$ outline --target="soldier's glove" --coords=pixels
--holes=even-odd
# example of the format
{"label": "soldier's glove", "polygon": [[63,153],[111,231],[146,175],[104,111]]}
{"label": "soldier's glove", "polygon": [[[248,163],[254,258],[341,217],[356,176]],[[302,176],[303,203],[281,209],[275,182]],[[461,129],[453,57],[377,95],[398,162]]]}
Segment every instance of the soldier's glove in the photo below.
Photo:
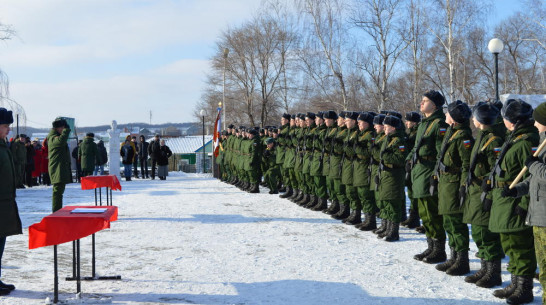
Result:
{"label": "soldier's glove", "polygon": [[518,205],[517,204],[514,210],[514,214],[523,218],[525,218],[527,214],[527,210],[526,210]]}
{"label": "soldier's glove", "polygon": [[406,160],[405,169],[407,173],[411,172],[412,168],[412,165],[410,160],[408,160],[407,162]]}
{"label": "soldier's glove", "polygon": [[380,183],[380,179],[378,175],[377,174],[374,178],[374,181],[376,185],[379,185]]}
{"label": "soldier's glove", "polygon": [[269,157],[271,153],[270,150],[265,150],[264,155],[264,157]]}
{"label": "soldier's glove", "polygon": [[514,188],[511,189],[507,186],[506,185],[502,191],[501,196],[506,197],[510,197],[517,198],[517,190],[518,189]]}
{"label": "soldier's glove", "polygon": [[482,208],[484,212],[489,212],[491,210],[492,204],[493,203],[492,199],[486,198],[485,198],[483,202]]}
{"label": "soldier's glove", "polygon": [[429,192],[431,196],[435,194],[437,190],[438,182],[437,178],[436,180],[435,177],[436,176],[431,176],[429,180],[430,182]]}
{"label": "soldier's glove", "polygon": [[464,198],[466,195],[467,191],[465,186],[463,184],[461,187],[460,185],[459,194],[459,198]]}
{"label": "soldier's glove", "polygon": [[525,165],[527,168],[531,168],[530,167],[534,162],[538,162],[541,160],[537,157],[535,157],[532,155],[528,157],[525,162]]}
{"label": "soldier's glove", "polygon": [[488,183],[489,181],[488,179],[484,179],[482,182],[482,183],[481,187],[483,192],[487,192],[491,191],[492,188],[490,183]]}

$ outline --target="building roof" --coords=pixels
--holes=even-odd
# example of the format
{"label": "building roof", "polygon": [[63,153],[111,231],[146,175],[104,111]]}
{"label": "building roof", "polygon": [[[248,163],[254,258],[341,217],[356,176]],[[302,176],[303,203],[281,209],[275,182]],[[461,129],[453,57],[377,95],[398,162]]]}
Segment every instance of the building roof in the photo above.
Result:
{"label": "building roof", "polygon": [[[169,147],[174,154],[190,154],[194,153],[198,150],[203,146],[203,136],[186,136],[188,137],[165,138],[161,138],[165,140],[165,144]],[[205,144],[206,146],[212,141],[213,135],[205,135]],[[209,150],[207,146],[207,152]]]}

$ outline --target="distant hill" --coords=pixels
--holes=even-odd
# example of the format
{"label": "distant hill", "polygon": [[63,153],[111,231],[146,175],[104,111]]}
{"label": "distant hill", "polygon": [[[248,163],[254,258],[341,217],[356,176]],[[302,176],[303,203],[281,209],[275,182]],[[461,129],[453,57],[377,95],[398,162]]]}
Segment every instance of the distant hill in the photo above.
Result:
{"label": "distant hill", "polygon": [[[183,129],[188,128],[192,130],[198,130],[199,123],[164,123],[160,124],[138,123],[128,123],[124,124],[118,124],[118,129],[122,130],[126,128],[130,130],[138,126],[140,129],[145,128],[152,130],[157,130],[169,127],[174,127],[178,129]],[[91,132],[95,133],[104,132],[112,127],[109,125],[100,125],[96,126],[89,126],[83,127],[77,126],[77,133],[84,133]],[[27,126],[25,127],[20,127],[19,130],[20,133],[24,133],[28,135],[35,133],[45,133],[49,132],[50,128],[36,128]],[[14,134],[16,131],[16,127],[12,125]]]}

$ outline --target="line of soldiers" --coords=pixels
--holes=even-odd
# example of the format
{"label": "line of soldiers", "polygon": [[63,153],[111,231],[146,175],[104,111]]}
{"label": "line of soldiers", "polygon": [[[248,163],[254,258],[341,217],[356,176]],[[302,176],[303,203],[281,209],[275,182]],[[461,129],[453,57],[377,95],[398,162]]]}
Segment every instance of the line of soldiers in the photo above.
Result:
{"label": "line of soldiers", "polygon": [[[423,96],[420,107],[423,117],[417,112],[406,113],[404,123],[402,114],[395,111],[368,112],[330,111],[282,116],[280,128],[270,127],[262,130],[231,126],[223,133],[220,157],[216,160],[221,169],[221,180],[253,193],[258,193],[262,175],[271,195],[284,191],[280,196],[315,211],[320,211],[364,231],[372,231],[379,238],[390,242],[399,240],[399,226],[418,227],[422,219],[422,228],[427,238],[427,248],[413,259],[436,265],[436,269],[451,275],[469,274],[469,223],[472,237],[477,246],[482,268],[464,280],[486,288],[501,285],[501,260],[506,253],[510,259],[507,269],[511,274],[511,284],[494,292],[495,297],[506,298],[508,304],[525,304],[533,301],[533,279],[536,269],[535,240],[546,239],[546,234],[533,228],[546,226],[546,208],[534,208],[538,212],[531,214],[532,206],[546,199],[546,182],[529,188],[530,177],[513,188],[508,188],[524,166],[530,168],[531,178],[546,180],[545,151],[538,158],[531,156],[539,143],[539,130],[543,142],[546,135],[546,103],[534,111],[529,104],[521,100],[508,100],[504,106],[499,102],[479,102],[472,109],[460,100],[449,104],[444,114],[445,98],[438,91],[428,91]],[[540,268],[543,287],[546,279],[542,274],[546,259],[542,256]],[[406,212],[406,188],[410,203],[409,218]],[[540,258],[545,249],[543,242],[536,249]],[[476,129],[476,139],[470,127],[471,120]],[[446,239],[450,249],[449,260],[445,248]],[[382,219],[379,227],[375,217]]]}

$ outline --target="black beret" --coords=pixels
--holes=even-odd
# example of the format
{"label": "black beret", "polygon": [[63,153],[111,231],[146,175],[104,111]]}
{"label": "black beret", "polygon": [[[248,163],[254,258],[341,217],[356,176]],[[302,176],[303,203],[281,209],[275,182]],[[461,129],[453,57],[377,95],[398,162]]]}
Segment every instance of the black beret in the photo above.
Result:
{"label": "black beret", "polygon": [[[85,135],[88,137],[94,137],[95,136],[94,133],[90,132],[89,132]],[[135,138],[137,137],[132,137]]]}
{"label": "black beret", "polygon": [[360,112],[350,111],[346,113],[346,117],[345,118],[351,119],[356,121],[358,119],[359,113]]}
{"label": "black beret", "polygon": [[324,119],[332,119],[336,120],[338,117],[338,116],[335,111],[331,110],[327,110],[329,111],[324,112]]}
{"label": "black beret", "polygon": [[233,129],[234,127],[233,123],[232,125],[231,123],[229,126],[228,124],[228,129]]}
{"label": "black beret", "polygon": [[383,121],[383,125],[389,125],[397,129],[403,128],[402,127],[402,120],[396,116],[390,115],[386,115]]}
{"label": "black beret", "polygon": [[500,112],[498,108],[491,103],[485,102],[478,102],[473,108],[473,115],[479,123],[486,125],[493,125],[495,122]]}
{"label": "black beret", "polygon": [[434,90],[431,90],[426,92],[422,95],[426,97],[434,103],[438,109],[442,108],[442,107],[445,103],[445,99],[443,95],[439,92]]}
{"label": "black beret", "polygon": [[291,115],[287,113],[285,113],[281,116],[284,118],[288,120],[292,119],[291,118]]}
{"label": "black beret", "polygon": [[467,104],[459,100],[456,101],[451,103],[449,103],[447,108],[449,114],[455,122],[461,124],[467,121],[468,121],[471,116],[472,112]]}
{"label": "black beret", "polygon": [[323,111],[319,111],[318,113],[317,111],[316,117],[323,119],[324,119],[324,113]]}
{"label": "black beret", "polygon": [[520,99],[509,99],[505,104],[501,112],[503,118],[514,124],[520,122],[524,122],[532,117],[533,109],[531,105],[524,101]]}
{"label": "black beret", "polygon": [[382,125],[385,118],[385,115],[383,114],[379,114],[374,117],[373,124],[378,125]]}
{"label": "black beret", "polygon": [[0,124],[11,124],[14,122],[13,117],[12,111],[9,111],[5,108],[0,108]]}
{"label": "black beret", "polygon": [[310,119],[314,120],[316,116],[315,113],[311,112],[307,112],[305,116],[306,118],[310,118]]}
{"label": "black beret", "polygon": [[372,125],[373,123],[374,116],[368,112],[363,112],[359,114],[358,119],[360,121],[364,121]]}
{"label": "black beret", "polygon": [[411,111],[413,112],[407,112],[405,116],[406,121],[409,121],[419,123],[421,120],[421,115],[417,112]]}
{"label": "black beret", "polygon": [[339,117],[345,118],[346,116],[346,111],[341,111],[338,116]]}
{"label": "black beret", "polygon": [[66,120],[61,118],[56,118],[53,122],[52,124],[53,128],[66,127],[68,127],[68,124]]}

